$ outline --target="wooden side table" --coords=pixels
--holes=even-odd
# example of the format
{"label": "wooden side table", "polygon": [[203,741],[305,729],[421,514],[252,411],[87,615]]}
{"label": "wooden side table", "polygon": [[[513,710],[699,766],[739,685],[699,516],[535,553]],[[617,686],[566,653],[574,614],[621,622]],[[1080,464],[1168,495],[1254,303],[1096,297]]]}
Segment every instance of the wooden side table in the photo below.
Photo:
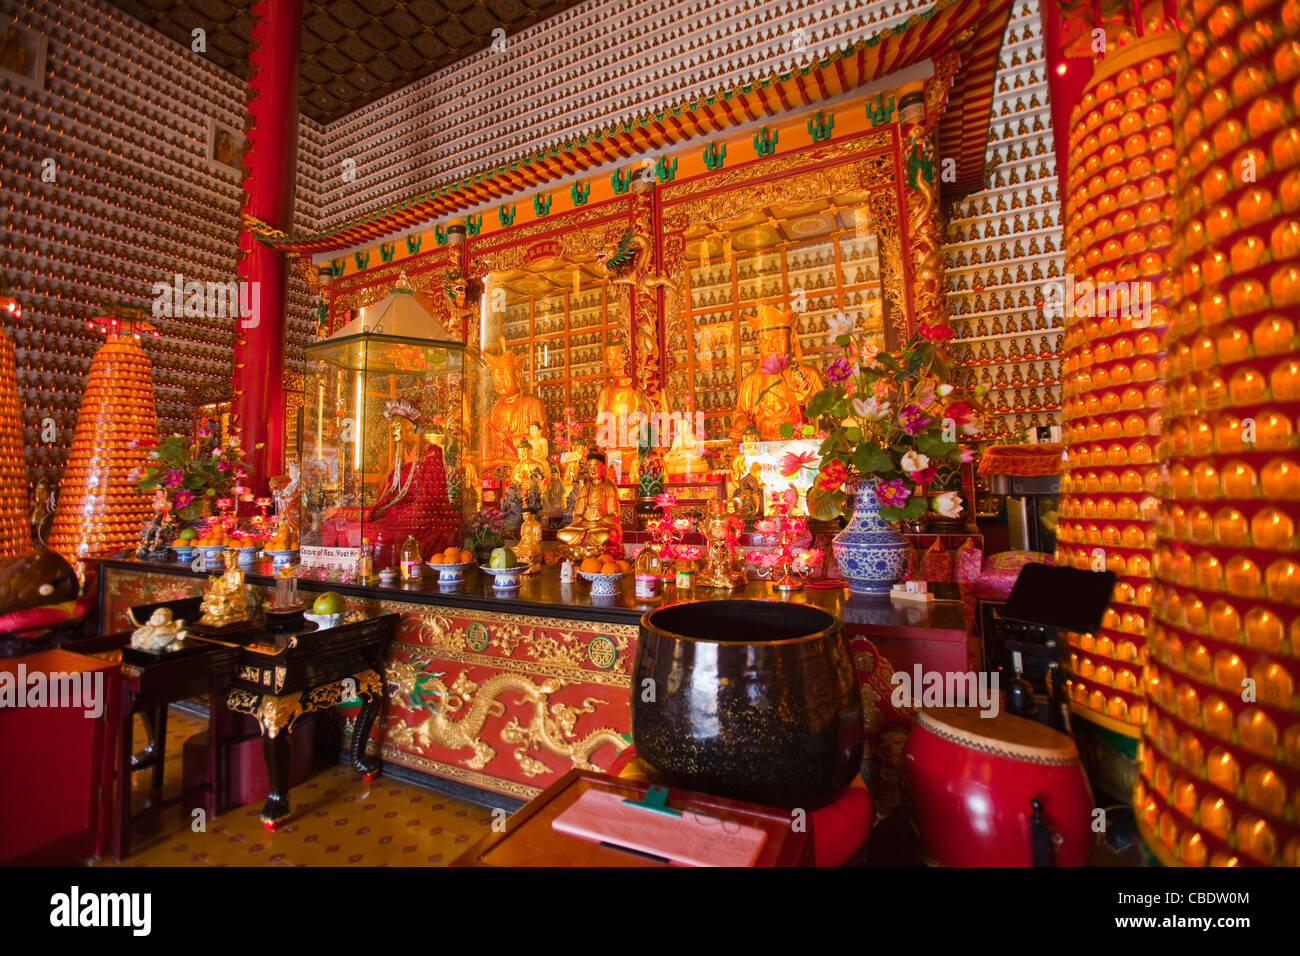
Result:
{"label": "wooden side table", "polygon": [[[453,862],[452,866],[527,867],[643,867],[670,866],[668,862],[554,831],[551,822],[589,790],[597,789],[640,800],[645,796],[650,784],[575,768],[510,817],[503,832],[493,832]],[[669,790],[667,803],[670,807],[720,817],[764,830],[768,835],[754,866],[812,866],[812,830],[794,831],[791,812],[688,791]]]}

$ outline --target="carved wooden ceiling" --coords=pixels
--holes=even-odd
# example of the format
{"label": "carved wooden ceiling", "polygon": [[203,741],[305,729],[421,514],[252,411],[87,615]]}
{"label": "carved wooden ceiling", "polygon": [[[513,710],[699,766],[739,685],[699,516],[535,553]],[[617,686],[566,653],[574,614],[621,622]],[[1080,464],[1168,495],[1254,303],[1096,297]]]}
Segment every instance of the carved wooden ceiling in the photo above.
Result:
{"label": "carved wooden ceiling", "polygon": [[[330,122],[490,45],[499,27],[509,36],[581,1],[572,0],[305,0],[299,97],[301,113],[321,123]],[[206,30],[206,56],[216,64],[246,79],[252,0],[108,0],[114,6],[189,48],[195,27]]]}

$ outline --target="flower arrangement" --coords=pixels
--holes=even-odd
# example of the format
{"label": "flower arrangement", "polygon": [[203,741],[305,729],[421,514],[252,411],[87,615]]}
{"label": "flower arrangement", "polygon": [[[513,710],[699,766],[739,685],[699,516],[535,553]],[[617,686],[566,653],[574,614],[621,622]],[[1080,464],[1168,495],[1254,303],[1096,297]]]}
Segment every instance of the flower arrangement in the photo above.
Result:
{"label": "flower arrangement", "polygon": [[798,503],[798,491],[791,487],[773,496],[772,506],[777,515],[756,521],[755,529],[765,535],[774,534],[779,535],[777,547],[770,551],[750,551],[746,557],[758,570],[758,577],[772,580],[773,586],[780,590],[793,590],[802,586],[802,577],[810,574],[822,557],[820,550],[794,550],[794,541],[808,532],[805,517],[791,513]]}
{"label": "flower arrangement", "polygon": [[[819,449],[818,475],[808,496],[810,515],[823,521],[838,517],[848,497],[847,487],[860,480],[875,479],[881,517],[890,521],[916,520],[931,508],[948,518],[961,511],[960,496],[954,491],[927,498],[926,485],[933,482],[942,464],[973,461],[973,452],[959,442],[960,436],[973,433],[976,414],[971,405],[957,397],[953,386],[942,382],[948,371],[938,347],[954,334],[948,325],[921,323],[900,352],[893,354],[850,334],[851,324],[837,316],[830,329],[834,341],[843,351],[826,367],[827,388],[814,395],[808,403],[807,418],[824,426],[825,437]],[[782,470],[797,470],[814,457],[806,453],[797,461],[783,462]],[[804,425],[802,434],[809,438],[818,432],[814,425]],[[785,437],[794,437],[795,429],[788,424],[781,427]]]}
{"label": "flower arrangement", "polygon": [[466,542],[469,550],[500,547],[505,539],[505,525],[499,509],[489,508],[475,513],[466,527]]}
{"label": "flower arrangement", "polygon": [[238,436],[232,436],[223,444],[212,425],[200,428],[192,442],[177,433],[158,442],[148,439],[134,439],[129,447],[148,449],[149,464],[133,471],[130,477],[142,494],[162,489],[171,503],[177,518],[191,520],[201,516],[211,504],[221,499],[253,500],[251,490],[242,483],[248,474]]}

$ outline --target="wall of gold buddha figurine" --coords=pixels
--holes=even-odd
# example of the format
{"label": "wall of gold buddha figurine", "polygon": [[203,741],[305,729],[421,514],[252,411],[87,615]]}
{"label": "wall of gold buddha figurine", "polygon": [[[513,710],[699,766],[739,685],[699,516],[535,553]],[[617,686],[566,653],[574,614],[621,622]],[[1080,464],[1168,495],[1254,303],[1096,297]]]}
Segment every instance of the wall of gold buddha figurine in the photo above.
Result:
{"label": "wall of gold buddha figurine", "polygon": [[989,188],[969,194],[951,207],[943,255],[954,338],[949,347],[956,366],[955,383],[970,388],[983,384],[989,390],[976,439],[1009,441],[1015,434],[1061,423],[1060,359],[1064,353],[1064,317],[1055,309],[1044,309],[1044,287],[1063,280],[1064,264],[1061,215],[1038,2],[1016,2],[1006,28],[996,79],[985,162],[992,169]]}
{"label": "wall of gold buddha figurine", "polygon": [[1184,27],[1186,64],[1179,74],[1172,106],[1173,145],[1179,159],[1172,268],[1175,281],[1167,339],[1168,375],[1165,422],[1159,450],[1166,469],[1157,535],[1146,682],[1148,713],[1139,752],[1140,776],[1133,802],[1148,844],[1167,861],[1194,864],[1300,864],[1300,715],[1300,585],[1296,524],[1300,517],[1300,467],[1296,462],[1296,417],[1300,412],[1300,364],[1294,318],[1300,294],[1300,136],[1295,107],[1300,94],[1300,51],[1293,3],[1264,1],[1243,7],[1199,0],[1178,5]]}
{"label": "wall of gold buddha figurine", "polygon": [[1121,315],[1114,302],[1084,295],[1067,309],[1064,375],[1066,460],[1063,466],[1057,560],[1081,569],[1108,569],[1119,575],[1113,598],[1097,633],[1069,634],[1066,689],[1077,714],[1134,739],[1147,716],[1141,681],[1152,596],[1151,557],[1157,515],[1160,468],[1155,452],[1162,428],[1166,370],[1162,343],[1172,282],[1163,272],[1172,236],[1168,223],[1174,201],[1175,179],[1169,107],[1174,93],[1178,38],[1173,30],[1153,33],[1114,51],[1101,62],[1071,118],[1066,236],[1067,270],[1077,283],[1118,284],[1133,292]]}

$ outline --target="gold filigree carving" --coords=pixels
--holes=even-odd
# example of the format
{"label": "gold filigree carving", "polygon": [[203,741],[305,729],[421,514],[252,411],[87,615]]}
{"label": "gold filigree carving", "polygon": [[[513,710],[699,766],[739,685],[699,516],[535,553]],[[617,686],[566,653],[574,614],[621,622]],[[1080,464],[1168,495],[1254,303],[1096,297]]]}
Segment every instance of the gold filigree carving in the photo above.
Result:
{"label": "gold filigree carving", "polygon": [[311,690],[281,696],[276,694],[259,694],[240,689],[232,689],[227,692],[226,703],[229,709],[252,716],[258,720],[260,732],[274,739],[282,732],[290,732],[297,719],[304,714],[327,709],[355,695],[365,695],[373,698],[383,692],[383,683],[378,673],[371,668]]}

